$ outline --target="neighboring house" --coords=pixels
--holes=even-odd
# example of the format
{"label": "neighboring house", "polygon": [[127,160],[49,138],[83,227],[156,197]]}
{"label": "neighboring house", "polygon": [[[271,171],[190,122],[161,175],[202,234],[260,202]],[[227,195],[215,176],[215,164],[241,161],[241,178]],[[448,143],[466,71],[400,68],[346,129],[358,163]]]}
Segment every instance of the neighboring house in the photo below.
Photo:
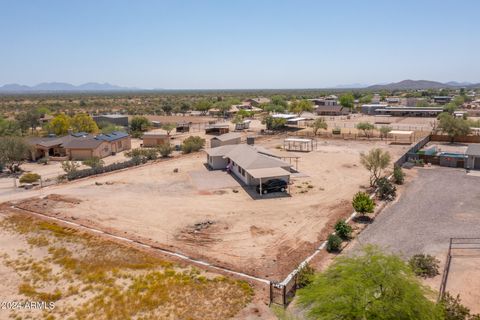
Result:
{"label": "neighboring house", "polygon": [[125,132],[121,131],[115,131],[108,134],[101,134],[96,136],[95,139],[109,142],[111,145],[111,149],[112,153],[117,153],[126,150],[130,150],[131,148],[131,139],[129,135]]}
{"label": "neighboring house", "polygon": [[41,158],[47,157],[53,161],[57,160],[61,161],[66,160],[84,160],[93,157],[97,157],[102,158],[117,152],[131,149],[131,140],[129,135],[124,132],[115,131],[109,134],[101,134],[96,136],[84,132],[74,133],[65,136],[59,137],[52,136],[48,137],[32,137],[26,141],[32,146],[31,159],[34,161]]}
{"label": "neighboring house", "polygon": [[41,126],[43,126],[45,124],[49,123],[54,117],[52,115],[46,114],[42,114],[40,118],[38,119]]}
{"label": "neighboring house", "polygon": [[376,108],[374,114],[379,115],[388,115],[402,117],[435,117],[439,115],[439,114],[443,112],[443,108],[433,107],[418,108],[416,107],[394,106],[387,106],[383,108]]}
{"label": "neighboring house", "polygon": [[77,161],[90,159],[94,157],[103,158],[112,154],[112,148],[111,144],[107,141],[88,137],[81,137],[83,138],[74,139],[64,144],[63,146],[69,159]]}
{"label": "neighboring house", "polygon": [[261,152],[253,146],[242,144],[236,145],[227,145],[209,149],[206,150],[208,164],[213,170],[225,169],[229,168],[231,173],[247,185],[252,186],[258,185],[272,179],[282,179],[289,182],[290,178],[292,165],[289,164],[277,158]]}
{"label": "neighboring house", "polygon": [[401,100],[401,98],[397,97],[388,97],[385,99],[388,104],[393,105],[391,104],[396,105],[400,104]]}
{"label": "neighboring house", "polygon": [[338,104],[338,97],[335,95],[331,95],[321,98],[309,99],[311,101],[317,106],[337,106]]}
{"label": "neighboring house", "polygon": [[210,148],[214,148],[226,145],[231,145],[240,144],[241,142],[241,136],[243,136],[239,133],[231,132],[232,133],[228,133],[217,136],[210,139]]}
{"label": "neighboring house", "polygon": [[154,147],[169,143],[170,138],[166,133],[148,132],[144,134],[142,138],[143,142],[142,142],[144,147]]}
{"label": "neighboring house", "polygon": [[114,114],[110,114],[106,115],[97,115],[92,117],[94,121],[98,124],[103,123],[108,123],[119,126],[128,127],[128,116],[124,115]]}
{"label": "neighboring house", "polygon": [[335,116],[344,115],[349,114],[349,110],[346,108],[344,108],[340,105],[330,105],[332,106],[326,105],[317,105],[316,107],[315,105],[315,110],[318,115]]}
{"label": "neighboring house", "polygon": [[473,145],[469,145],[465,153],[468,158],[467,159],[467,165],[466,167],[470,169],[476,169],[480,170],[480,144],[474,144],[476,145],[471,144]]}
{"label": "neighboring house", "polygon": [[271,101],[271,99],[263,97],[258,97],[260,98],[254,98],[243,101],[243,104],[248,105],[255,107],[257,107],[262,104],[266,103],[270,103]]}
{"label": "neighboring house", "polygon": [[377,114],[376,111],[377,109],[381,109],[386,107],[389,105],[384,104],[372,103],[370,104],[365,104],[361,106],[361,113],[369,115],[373,115]]}

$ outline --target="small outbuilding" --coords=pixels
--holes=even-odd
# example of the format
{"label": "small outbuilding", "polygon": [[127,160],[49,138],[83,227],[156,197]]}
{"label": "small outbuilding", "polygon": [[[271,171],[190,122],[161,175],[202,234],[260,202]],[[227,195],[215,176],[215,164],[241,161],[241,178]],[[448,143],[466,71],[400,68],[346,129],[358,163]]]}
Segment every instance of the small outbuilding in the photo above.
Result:
{"label": "small outbuilding", "polygon": [[225,134],[229,132],[229,125],[227,124],[210,124],[205,127],[205,133],[207,134],[220,135]]}
{"label": "small outbuilding", "polygon": [[480,144],[471,144],[473,145],[469,145],[466,151],[467,161],[467,165],[466,167],[470,169],[475,169],[480,170]]}
{"label": "small outbuilding", "polygon": [[148,132],[144,134],[142,138],[142,142],[144,147],[156,147],[165,144],[169,143],[169,141],[170,137],[165,133]]}
{"label": "small outbuilding", "polygon": [[243,136],[239,133],[234,132],[230,132],[230,133],[223,134],[212,138],[210,140],[210,147],[213,148],[226,145],[231,145],[240,144],[241,142],[241,136]]}
{"label": "small outbuilding", "polygon": [[189,132],[190,130],[191,123],[185,122],[179,122],[181,123],[177,123],[176,128],[176,132],[179,133]]}
{"label": "small outbuilding", "polygon": [[414,139],[414,131],[409,131],[393,130],[388,133],[388,136],[393,139],[393,143],[402,143],[409,144],[413,143]]}

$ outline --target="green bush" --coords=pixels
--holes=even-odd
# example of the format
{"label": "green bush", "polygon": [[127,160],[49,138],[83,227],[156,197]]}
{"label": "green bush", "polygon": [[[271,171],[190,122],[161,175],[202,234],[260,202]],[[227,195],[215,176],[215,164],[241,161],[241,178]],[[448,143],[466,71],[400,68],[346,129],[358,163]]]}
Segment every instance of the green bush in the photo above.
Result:
{"label": "green bush", "polygon": [[434,277],[439,274],[439,261],[434,257],[430,255],[420,254],[416,254],[409,260],[409,264],[416,275],[425,278]]}
{"label": "green bush", "polygon": [[275,118],[271,116],[268,116],[264,118],[262,122],[263,123],[266,125],[267,130],[279,130],[284,128],[286,123],[286,119],[282,118]]}
{"label": "green bush", "polygon": [[104,165],[104,161],[98,157],[92,157],[92,158],[85,160],[82,163],[87,166],[91,168],[98,168],[103,166]]}
{"label": "green bush", "polygon": [[352,231],[353,231],[351,226],[344,220],[339,220],[335,225],[335,231],[338,236],[343,239],[346,240],[350,239]]}
{"label": "green bush", "polygon": [[154,148],[135,148],[125,153],[126,156],[131,158],[134,159],[138,159],[142,161],[145,160],[154,160],[158,158],[158,150]]}
{"label": "green bush", "polygon": [[315,273],[315,270],[308,264],[307,264],[302,268],[300,269],[297,275],[297,279],[296,284],[297,288],[303,288],[310,284],[312,282],[312,278]]}
{"label": "green bush", "polygon": [[203,148],[205,144],[205,139],[202,138],[198,136],[191,136],[189,137],[183,141],[181,148],[183,152],[184,153],[188,154],[189,153],[196,152]]}
{"label": "green bush", "polygon": [[49,161],[48,157],[43,157],[37,160],[38,165],[39,164],[47,165],[49,162]]}
{"label": "green bush", "polygon": [[354,197],[352,203],[352,205],[355,211],[363,215],[373,212],[375,207],[375,203],[366,192],[358,192]]}
{"label": "green bush", "polygon": [[25,173],[25,174],[21,176],[19,180],[21,184],[22,183],[33,183],[39,181],[41,177],[39,174],[35,173]]}
{"label": "green bush", "polygon": [[158,151],[162,157],[167,157],[172,153],[174,149],[171,144],[168,143],[160,145],[157,149],[158,149]]}
{"label": "green bush", "polygon": [[394,199],[396,196],[396,187],[385,177],[383,177],[377,180],[377,182],[378,189],[377,190],[377,196],[382,200],[390,201]]}
{"label": "green bush", "polygon": [[470,309],[463,305],[461,302],[460,296],[458,294],[455,298],[449,293],[447,291],[440,302],[440,305],[442,309],[444,317],[443,319],[448,320],[480,320],[480,314],[471,314]]}
{"label": "green bush", "polygon": [[394,183],[400,185],[404,183],[405,174],[400,166],[395,166],[394,168],[393,175]]}
{"label": "green bush", "polygon": [[328,252],[336,252],[340,251],[342,240],[338,235],[332,234],[328,237],[327,241],[326,248]]}

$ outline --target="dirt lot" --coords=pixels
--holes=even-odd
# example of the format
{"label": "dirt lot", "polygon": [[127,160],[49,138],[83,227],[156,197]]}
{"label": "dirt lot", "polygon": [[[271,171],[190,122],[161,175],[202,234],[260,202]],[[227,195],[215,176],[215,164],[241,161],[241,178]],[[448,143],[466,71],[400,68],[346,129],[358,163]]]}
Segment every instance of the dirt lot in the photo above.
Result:
{"label": "dirt lot", "polygon": [[[358,237],[359,244],[373,243],[400,254],[407,258],[417,253],[426,253],[436,256],[441,262],[442,269],[446,256],[450,237],[480,237],[480,195],[477,190],[480,183],[480,176],[466,175],[465,170],[442,167],[426,168],[412,169],[414,177],[411,181],[398,201],[387,206],[381,214],[376,218],[374,223],[369,226]],[[447,289],[455,293],[460,293],[464,303],[476,312],[480,311],[478,306],[480,286],[477,280],[471,280],[480,278],[480,268],[478,268],[478,259],[471,260],[454,258],[452,265],[453,270],[449,277],[447,284]],[[427,283],[438,291],[442,277],[438,276],[431,280]],[[358,243],[353,249],[358,248]]]}
{"label": "dirt lot", "polygon": [[[204,165],[206,154],[200,153],[173,160],[72,183],[64,186],[56,186],[43,189],[40,195],[59,194],[79,199],[78,203],[57,203],[55,199],[26,201],[17,205],[25,208],[80,221],[132,237],[137,236],[166,248],[217,264],[264,278],[275,280],[281,280],[322,241],[338,218],[348,216],[352,211],[350,203],[352,196],[368,182],[368,172],[359,165],[359,153],[370,149],[376,145],[391,150],[394,159],[406,150],[407,146],[390,146],[383,142],[338,141],[319,141],[318,151],[300,154],[299,170],[304,176],[295,178],[290,197],[253,200],[241,186],[224,180],[219,172],[209,172]],[[275,138],[261,140],[262,145],[274,147],[282,144],[282,140]],[[213,179],[208,183],[210,173]]]}

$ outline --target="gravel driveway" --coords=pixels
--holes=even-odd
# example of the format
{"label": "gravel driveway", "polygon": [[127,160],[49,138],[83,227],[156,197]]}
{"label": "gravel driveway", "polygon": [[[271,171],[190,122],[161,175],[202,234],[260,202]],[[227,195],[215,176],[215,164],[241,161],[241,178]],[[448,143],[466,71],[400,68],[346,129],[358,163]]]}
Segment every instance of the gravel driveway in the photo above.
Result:
{"label": "gravel driveway", "polygon": [[464,170],[442,167],[434,167],[432,168],[418,168],[418,175],[408,186],[398,202],[389,206],[376,218],[374,223],[367,227],[358,238],[360,244],[376,244],[396,253],[404,254],[407,258],[416,253],[428,253],[434,255],[446,253],[450,237],[480,237],[480,177],[467,175]]}

